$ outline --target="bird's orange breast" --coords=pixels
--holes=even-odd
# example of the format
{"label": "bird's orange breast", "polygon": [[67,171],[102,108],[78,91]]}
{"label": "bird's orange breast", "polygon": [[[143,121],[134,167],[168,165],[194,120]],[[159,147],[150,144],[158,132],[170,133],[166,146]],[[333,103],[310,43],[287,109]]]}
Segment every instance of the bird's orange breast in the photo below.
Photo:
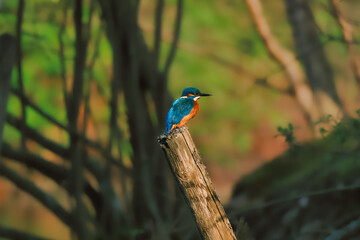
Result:
{"label": "bird's orange breast", "polygon": [[196,101],[194,101],[194,105],[193,108],[190,113],[181,120],[179,124],[181,126],[185,125],[185,123],[191,119],[198,113],[199,109],[199,103]]}
{"label": "bird's orange breast", "polygon": [[191,119],[198,113],[199,109],[199,103],[196,101],[194,101],[194,105],[192,110],[191,111],[187,116],[183,117],[183,119],[177,124],[173,124],[173,125],[169,131],[169,132],[173,130],[175,128],[181,127],[185,125],[185,123]]}

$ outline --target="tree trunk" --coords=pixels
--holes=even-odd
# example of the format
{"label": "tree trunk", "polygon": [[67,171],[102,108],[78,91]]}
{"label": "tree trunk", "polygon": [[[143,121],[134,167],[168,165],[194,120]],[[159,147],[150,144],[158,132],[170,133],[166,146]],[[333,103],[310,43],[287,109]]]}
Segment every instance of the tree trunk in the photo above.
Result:
{"label": "tree trunk", "polygon": [[269,25],[265,17],[263,12],[262,7],[260,0],[245,0],[248,6],[257,29],[265,44],[269,53],[284,69],[286,73],[289,83],[293,90],[295,99],[299,104],[309,124],[316,122],[319,118],[319,114],[313,100],[313,94],[311,90],[306,81],[303,71],[294,54],[285,48],[281,46],[277,40],[272,33]]}
{"label": "tree trunk", "polygon": [[331,2],[333,9],[333,13],[339,24],[342,30],[345,41],[348,51],[350,64],[356,81],[359,89],[358,93],[359,99],[360,97],[360,60],[356,52],[356,44],[354,43],[353,34],[353,29],[352,25],[345,20],[342,16],[340,8],[341,8],[339,0],[331,0]]}
{"label": "tree trunk", "polygon": [[15,38],[7,34],[0,35],[0,153],[1,150],[3,130],[6,120],[7,105],[7,101],[10,89],[11,75],[13,65],[15,61],[16,55],[16,43]]}
{"label": "tree trunk", "polygon": [[[170,201],[160,203],[159,195],[167,196],[169,190],[166,185],[166,177],[165,172],[161,170],[160,160],[161,150],[156,148],[156,143],[154,140],[159,132],[159,127],[151,121],[151,112],[148,107],[149,97],[154,101],[156,106],[160,106],[156,102],[157,99],[164,99],[160,95],[166,94],[166,88],[161,92],[156,88],[160,75],[154,61],[153,56],[146,45],[137,22],[137,6],[134,1],[124,1],[106,0],[99,1],[102,11],[104,20],[107,26],[107,35],[113,50],[113,76],[119,87],[118,93],[124,94],[124,98],[127,111],[130,135],[130,140],[133,152],[132,161],[133,166],[132,187],[132,206],[136,224],[140,226],[144,226],[150,221],[155,220],[155,226],[157,233],[162,240],[170,239],[169,229],[163,213]],[[162,110],[157,108],[157,116],[160,120],[165,114]],[[163,126],[162,121],[157,125]]]}
{"label": "tree trunk", "polygon": [[315,102],[319,105],[321,113],[325,115],[342,116],[343,114],[342,105],[337,93],[331,67],[326,57],[322,44],[318,35],[316,23],[307,0],[285,0],[288,16],[292,29],[293,35],[299,58],[305,68],[309,84],[314,94]]}

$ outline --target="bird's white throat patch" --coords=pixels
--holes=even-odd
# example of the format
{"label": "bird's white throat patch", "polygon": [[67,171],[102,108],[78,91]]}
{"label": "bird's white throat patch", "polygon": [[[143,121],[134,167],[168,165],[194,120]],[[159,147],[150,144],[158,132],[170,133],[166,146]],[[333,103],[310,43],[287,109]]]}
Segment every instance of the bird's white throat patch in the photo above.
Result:
{"label": "bird's white throat patch", "polygon": [[[200,97],[201,96],[197,96],[191,100],[196,101],[200,98]],[[185,98],[183,99],[189,98],[187,96],[183,96],[179,98]]]}

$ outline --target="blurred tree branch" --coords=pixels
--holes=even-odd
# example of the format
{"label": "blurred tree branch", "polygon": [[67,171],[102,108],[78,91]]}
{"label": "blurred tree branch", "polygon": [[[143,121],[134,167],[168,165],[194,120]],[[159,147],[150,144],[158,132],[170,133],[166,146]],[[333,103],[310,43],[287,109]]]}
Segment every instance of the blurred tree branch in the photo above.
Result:
{"label": "blurred tree branch", "polygon": [[69,104],[67,84],[67,71],[65,57],[65,46],[63,37],[65,32],[66,26],[67,17],[67,13],[69,6],[70,1],[69,0],[65,0],[63,4],[62,12],[63,18],[58,32],[59,52],[59,58],[60,62],[61,74],[62,86],[65,109],[68,117],[69,113]]}
{"label": "blurred tree branch", "polygon": [[[218,64],[227,68],[236,73],[242,74],[251,79],[253,79],[257,78],[256,76],[251,73],[246,69],[240,65],[230,61],[217,55],[212,51],[209,51],[198,46],[184,41],[180,39],[178,41],[178,48],[182,50],[184,50],[196,55],[205,57]],[[164,29],[162,33],[161,37],[164,42],[171,43],[174,41],[174,35],[169,32]],[[153,32],[153,26],[144,21],[140,21],[139,23],[143,31],[147,33],[149,33]]]}
{"label": "blurred tree branch", "polygon": [[[16,40],[17,50],[17,66],[18,78],[19,90],[23,96],[25,92],[24,87],[23,79],[22,66],[22,42],[21,44],[22,38],[22,29],[24,10],[24,0],[19,0],[19,3],[17,13],[16,33],[16,37],[17,41]],[[25,101],[21,98],[21,109],[22,119],[21,117],[22,124],[21,131],[24,132],[24,127],[26,124],[26,105]],[[25,134],[21,134],[21,140],[22,146],[25,150],[26,147],[26,143]]]}
{"label": "blurred tree branch", "polygon": [[[17,96],[24,105],[30,107],[36,114],[50,123],[52,127],[58,127],[70,136],[70,145],[66,146],[66,141],[59,142],[52,140],[51,136],[26,123],[24,115],[19,118],[9,113],[6,118],[8,124],[20,132],[25,137],[68,162],[63,166],[53,163],[43,156],[27,151],[18,149],[5,142],[6,149],[1,150],[2,156],[41,173],[67,191],[70,198],[71,210],[59,210],[60,204],[54,207],[46,199],[48,194],[55,201],[54,197],[36,187],[35,181],[21,177],[19,173],[6,167],[0,169],[2,174],[21,189],[29,193],[63,221],[71,217],[71,230],[78,239],[88,239],[95,237],[89,229],[95,227],[96,236],[102,236],[108,239],[116,239],[128,234],[132,239],[135,233],[130,230],[119,230],[119,225],[136,226],[141,230],[138,234],[145,237],[153,233],[165,240],[180,234],[170,222],[185,203],[176,200],[168,201],[174,191],[173,182],[168,182],[169,171],[154,140],[162,129],[170,97],[166,88],[166,84],[171,65],[174,59],[179,39],[183,7],[183,0],[178,0],[174,28],[174,35],[162,71],[156,66],[154,53],[148,47],[137,23],[139,7],[139,1],[121,2],[111,0],[101,1],[64,0],[58,3],[60,15],[54,16],[55,22],[60,23],[57,38],[60,47],[56,50],[60,66],[59,76],[62,82],[62,89],[67,119],[67,123],[63,123],[44,110],[20,89],[12,88],[12,93]],[[113,77],[111,85],[110,108],[111,114],[108,125],[109,131],[109,142],[104,148],[98,140],[88,139],[87,123],[91,115],[90,100],[93,96],[90,88],[92,79],[96,77],[92,72],[102,47],[102,27],[106,27],[107,35],[112,48],[113,60]],[[130,153],[125,153],[131,157],[131,167],[125,167],[122,160],[114,156],[122,156],[124,150],[120,143],[127,140],[130,135]],[[124,96],[124,102],[128,129],[124,129],[125,137],[122,131],[124,126],[120,126],[119,111],[124,106],[119,104],[119,96]],[[116,194],[119,188],[113,186],[113,180],[120,175],[122,190],[127,203],[124,207]],[[68,61],[65,56],[74,49],[73,78],[68,86]],[[161,25],[154,39],[157,44],[157,58],[160,58],[161,41]],[[92,22],[100,28],[94,40],[90,37],[93,30]],[[159,1],[159,13],[163,11],[165,1]],[[88,46],[94,47],[93,55],[88,57]],[[112,150],[116,143],[120,154],[114,155]],[[97,16],[96,4],[100,5],[102,16]],[[74,26],[75,36],[67,32]],[[157,20],[158,25],[163,22],[161,14]],[[67,40],[74,40],[74,45],[70,46]],[[73,12],[73,18],[68,17],[69,12]],[[36,40],[41,40],[41,33]]]}
{"label": "blurred tree branch", "polygon": [[[170,228],[166,225],[162,214],[168,207],[169,201],[159,203],[158,199],[161,199],[168,194],[168,190],[166,172],[162,170],[164,165],[160,156],[160,149],[157,148],[154,140],[164,122],[165,111],[163,99],[168,103],[168,95],[164,81],[167,81],[156,68],[154,59],[154,55],[147,46],[137,22],[138,6],[136,1],[124,2],[119,2],[111,0],[99,1],[102,11],[102,16],[106,24],[107,36],[112,47],[113,53],[113,77],[119,84],[120,93],[124,94],[128,122],[130,134],[130,141],[134,155],[131,158],[133,166],[132,187],[132,205],[136,224],[144,225],[150,218],[155,220],[155,228],[157,233],[163,239],[169,239]],[[153,123],[151,119],[152,112],[148,107],[149,99],[154,101],[156,108],[156,112],[157,122]],[[176,44],[175,40],[168,61],[168,67],[172,60]],[[178,16],[180,16],[178,8]]]}
{"label": "blurred tree branch", "polygon": [[[178,43],[180,35],[181,23],[183,11],[183,0],[178,0],[177,3],[177,10],[176,17],[174,25],[174,27],[173,42],[172,42],[170,50],[167,57],[163,71],[163,74],[166,79],[167,79],[170,67],[173,61]],[[165,85],[167,81],[164,81]]]}
{"label": "blurred tree branch", "polygon": [[[125,174],[126,174],[130,173],[130,169],[126,168],[120,161],[116,159],[110,154],[108,152],[103,146],[96,141],[94,141],[88,138],[87,137],[84,133],[75,132],[74,134],[86,144],[87,146],[97,150],[104,158],[108,160],[113,164],[117,166],[123,170]],[[21,95],[20,91],[16,90],[15,88],[11,88],[12,93],[14,94],[25,101],[27,105],[37,112],[38,114],[56,126],[65,131],[69,133],[71,132],[71,129],[63,124],[47,113],[34,103],[26,96],[25,95]],[[19,121],[14,116],[10,114],[10,116],[8,119],[9,123],[15,127],[20,130],[21,125]],[[39,135],[36,132],[35,135]]]}
{"label": "blurred tree branch", "polygon": [[[360,187],[360,185],[350,185],[352,186],[339,187],[323,189],[296,196],[293,196],[281,199],[278,199],[260,204],[250,207],[246,209],[237,210],[233,211],[229,214],[229,218],[234,218],[232,217],[240,216],[247,212],[256,211],[262,210],[262,209],[274,206],[274,205],[281,204],[292,201],[295,201],[300,199],[303,198],[320,197],[328,195],[328,194],[346,192],[355,192],[359,191]],[[238,199],[234,198],[230,204],[228,205],[232,207],[234,203],[235,204]]]}
{"label": "blurred tree branch", "polygon": [[[8,144],[4,141],[4,146],[5,146],[2,150],[1,154],[2,156],[16,161],[25,165],[29,168],[33,168],[54,181],[61,186],[63,186],[68,192],[68,185],[69,185],[66,181],[70,173],[68,168],[56,164],[46,160],[38,156],[25,151],[15,150]],[[98,192],[87,182],[84,185],[84,191],[91,201],[98,215],[100,214],[101,203],[102,199]]]}
{"label": "blurred tree branch", "polygon": [[[177,10],[173,30],[173,38],[170,49],[167,56],[163,70],[160,74],[158,78],[159,82],[157,85],[157,93],[155,96],[156,101],[158,102],[157,106],[161,110],[158,112],[165,113],[166,111],[166,107],[167,103],[166,98],[166,93],[168,78],[170,67],[175,57],[175,54],[177,49],[180,36],[181,25],[183,12],[183,0],[177,0]],[[158,121],[165,122],[165,114],[161,114]],[[156,28],[160,27],[162,26],[156,26]],[[161,35],[161,32],[157,34]]]}
{"label": "blurred tree branch", "polygon": [[[68,158],[69,154],[68,150],[66,148],[43,136],[34,129],[26,125],[25,124],[24,132],[27,136],[29,138],[41,145],[45,148],[51,151],[64,158]],[[12,126],[21,131],[21,120],[17,119],[16,117],[9,113],[8,113],[6,117],[7,122]]]}
{"label": "blurred tree branch", "polygon": [[348,50],[350,65],[354,75],[356,81],[359,88],[358,92],[358,96],[360,96],[360,60],[356,53],[356,47],[354,42],[353,41],[353,29],[352,25],[347,22],[342,15],[340,9],[340,4],[339,0],[329,0],[330,4],[332,8],[332,13],[334,14],[335,18],[340,26],[341,27],[346,46]]}
{"label": "blurred tree branch", "polygon": [[291,88],[282,89],[275,87],[268,82],[268,78],[258,78],[260,79],[256,79],[255,82],[258,85],[264,87],[273,91],[277,92],[281,94],[285,94],[291,96],[289,97],[294,97],[294,89],[290,87]]}
{"label": "blurred tree branch", "polygon": [[293,96],[297,102],[305,117],[309,126],[314,122],[318,120],[319,115],[313,101],[313,94],[311,90],[307,84],[304,74],[301,68],[296,59],[295,55],[283,47],[279,43],[272,33],[269,25],[264,15],[262,8],[261,2],[258,0],[246,0],[246,4],[248,5],[250,11],[258,32],[264,41],[270,56],[282,66],[286,72],[287,78],[292,90]]}
{"label": "blurred tree branch", "polygon": [[355,219],[357,220],[352,221],[346,225],[341,228],[334,231],[326,237],[326,240],[340,240],[353,239],[359,236],[360,232],[360,219]]}
{"label": "blurred tree branch", "polygon": [[[74,205],[72,211],[74,218],[74,232],[79,239],[88,239],[90,235],[88,227],[86,223],[86,210],[82,199],[84,179],[83,171],[84,165],[84,155],[82,150],[85,146],[79,140],[77,136],[74,133],[78,131],[77,123],[79,115],[80,106],[83,98],[84,78],[84,71],[86,63],[87,49],[90,36],[90,30],[92,14],[92,7],[93,1],[90,1],[89,19],[85,26],[82,21],[83,15],[83,0],[74,0],[74,10],[73,15],[75,27],[75,55],[72,91],[70,99],[69,114],[70,139],[70,155],[71,167],[69,179],[72,186],[72,195],[74,198]],[[86,125],[85,120],[83,125]]]}
{"label": "blurred tree branch", "polygon": [[9,228],[4,226],[0,226],[0,237],[5,238],[9,240],[17,240],[21,239],[32,240],[51,240],[48,238],[44,238],[33,235],[16,229]]}
{"label": "blurred tree branch", "polygon": [[11,74],[13,66],[15,62],[16,56],[16,40],[11,36],[7,34],[0,35],[0,152],[2,148],[3,130],[5,125],[7,112],[7,102],[10,90]]}
{"label": "blurred tree branch", "polygon": [[314,100],[317,104],[320,110],[320,114],[325,115],[330,114],[334,116],[339,116],[345,114],[340,100],[337,93],[334,81],[332,69],[326,57],[322,44],[318,35],[318,32],[313,14],[307,0],[285,0],[287,15],[292,28],[293,36],[296,45],[298,57],[304,66],[306,71],[307,79],[314,96]]}
{"label": "blurred tree branch", "polygon": [[69,173],[68,168],[58,165],[44,159],[39,156],[34,155],[25,151],[21,151],[13,149],[8,143],[4,142],[4,148],[1,153],[2,156],[9,158],[24,164],[28,167],[34,168],[46,176],[50,178],[59,184],[62,184],[64,180],[65,180]]}
{"label": "blurred tree branch", "polygon": [[164,0],[157,0],[156,6],[155,19],[155,25],[154,44],[154,48],[153,53],[154,51],[154,57],[155,65],[158,70],[159,66],[159,58],[161,51],[161,46],[162,26],[162,18],[164,6]]}
{"label": "blurred tree branch", "polygon": [[[61,157],[65,159],[69,159],[69,150],[47,138],[46,138],[37,132],[37,131],[30,127],[26,126],[25,129],[25,134],[27,134],[27,137],[31,139],[39,144],[45,148],[53,152]],[[98,180],[99,184],[103,182],[104,180],[103,171],[103,167],[93,158],[89,156],[85,158],[85,165],[88,170],[92,173],[97,180]],[[18,129],[20,128],[20,120],[18,120],[13,116],[11,114],[7,114],[7,119],[8,123]],[[124,172],[125,175],[128,172]]]}
{"label": "blurred tree branch", "polygon": [[11,93],[19,97],[20,101],[24,101],[23,102],[34,110],[41,116],[56,126],[62,129],[66,130],[68,128],[63,124],[61,123],[53,117],[40,108],[39,106],[34,103],[25,95],[20,91],[18,89],[12,88],[11,89]]}
{"label": "blurred tree branch", "polygon": [[20,189],[27,193],[36,199],[40,202],[52,212],[65,224],[72,229],[73,227],[71,220],[71,216],[52,196],[39,188],[31,181],[22,177],[12,169],[8,168],[5,164],[1,163],[0,171],[0,175],[6,178],[14,184]]}

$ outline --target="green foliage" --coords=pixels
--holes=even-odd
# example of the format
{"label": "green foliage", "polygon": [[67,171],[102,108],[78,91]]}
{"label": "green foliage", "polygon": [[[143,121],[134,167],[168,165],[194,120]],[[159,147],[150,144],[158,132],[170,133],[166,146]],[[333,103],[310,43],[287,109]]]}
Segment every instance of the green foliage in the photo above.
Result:
{"label": "green foliage", "polygon": [[278,130],[279,134],[275,136],[281,136],[285,137],[285,142],[290,146],[294,146],[296,143],[296,137],[294,135],[294,128],[292,124],[290,123],[288,123],[288,127],[284,127],[284,128],[280,126],[277,128],[277,132]]}
{"label": "green foliage", "polygon": [[[322,223],[314,227],[313,232],[306,235],[306,239],[324,239],[328,232],[315,233],[317,229],[332,228],[338,228],[340,221],[346,222],[350,220],[349,216],[358,216],[354,212],[358,204],[360,162],[358,161],[360,157],[360,116],[356,118],[347,118],[333,125],[331,129],[322,131],[328,131],[328,135],[313,142],[298,145],[298,147],[289,151],[273,160],[242,179],[234,190],[234,196],[246,196],[248,205],[241,208],[249,207],[250,210],[241,215],[246,218],[249,224],[263,234],[261,239],[271,239],[271,232],[276,231],[279,239],[288,239],[288,235],[299,236],[303,233],[299,230],[315,222]],[[293,141],[292,134],[294,128],[290,125],[279,130],[283,135],[289,136],[289,140]],[[253,206],[254,202],[266,202],[263,204]],[[287,219],[279,223],[274,220],[279,219]],[[266,211],[266,218],[263,217]]]}
{"label": "green foliage", "polygon": [[[265,195],[269,192],[280,192],[285,193],[286,190],[295,189],[295,194],[299,194],[299,191],[304,191],[317,190],[340,184],[348,184],[355,180],[360,168],[360,164],[357,160],[360,156],[360,117],[345,119],[333,126],[328,135],[313,142],[302,144],[297,143],[295,148],[294,148],[270,162],[243,179],[235,190],[235,194],[240,189],[245,189],[249,193],[257,195]],[[296,139],[293,135],[294,128],[290,123],[287,128],[279,127],[280,135],[285,137],[287,142],[293,144]],[[268,184],[263,185],[264,181]]]}

